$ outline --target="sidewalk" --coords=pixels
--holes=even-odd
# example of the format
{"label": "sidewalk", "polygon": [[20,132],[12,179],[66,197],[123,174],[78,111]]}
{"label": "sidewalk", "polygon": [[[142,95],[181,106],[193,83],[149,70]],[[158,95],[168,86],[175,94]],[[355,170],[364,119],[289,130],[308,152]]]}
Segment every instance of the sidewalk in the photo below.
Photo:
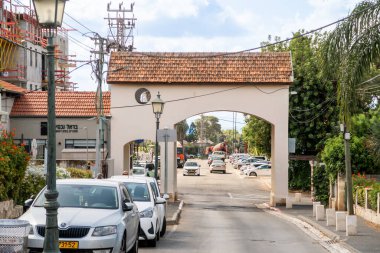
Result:
{"label": "sidewalk", "polygon": [[346,236],[345,232],[335,230],[335,226],[327,226],[325,221],[316,221],[315,217],[313,217],[312,206],[299,206],[295,205],[290,210],[285,207],[270,208],[277,212],[293,217],[301,221],[305,222],[309,224],[316,229],[329,238],[328,244],[339,243],[350,252],[375,253],[380,251],[380,227],[377,227],[371,223],[369,223],[360,217],[358,215],[358,229],[357,227],[358,234],[354,236]]}
{"label": "sidewalk", "polygon": [[172,202],[174,201],[168,201],[166,207],[166,213],[167,221],[167,225],[174,225],[178,224],[182,210],[183,205],[183,201],[178,201]]}

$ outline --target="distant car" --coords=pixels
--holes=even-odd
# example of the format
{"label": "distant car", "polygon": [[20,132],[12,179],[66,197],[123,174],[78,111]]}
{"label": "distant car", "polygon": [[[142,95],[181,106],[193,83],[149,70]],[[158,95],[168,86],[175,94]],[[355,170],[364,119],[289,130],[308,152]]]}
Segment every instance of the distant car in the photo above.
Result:
{"label": "distant car", "polygon": [[267,176],[271,175],[271,165],[269,164],[263,164],[258,166],[257,167],[253,166],[252,167],[244,171],[245,175],[252,176]]}
{"label": "distant car", "polygon": [[[140,222],[138,209],[125,186],[121,183],[106,180],[94,179],[64,179],[56,181],[56,188],[59,193],[58,198],[59,205],[58,212],[58,232],[59,247],[62,252],[138,252],[138,243]],[[45,196],[46,186],[37,196],[35,200],[27,200],[24,206],[28,209],[19,219],[28,221],[31,225],[31,229],[28,238],[28,252],[42,252],[43,248],[46,228],[46,209],[43,207],[46,201]]]}
{"label": "distant car", "polygon": [[126,186],[138,208],[140,216],[140,226],[141,228],[139,236],[139,240],[147,240],[150,246],[155,247],[160,237],[160,233],[161,223],[158,205],[162,205],[166,204],[166,200],[160,197],[156,197],[151,185],[147,178],[143,177],[131,177],[125,176],[123,177],[111,178],[111,180],[116,180],[122,182]]}
{"label": "distant car", "polygon": [[183,171],[183,175],[185,176],[189,175],[193,175],[200,176],[200,164],[199,164],[195,161],[187,161],[184,165]]}
{"label": "distant car", "polygon": [[190,159],[194,159],[195,157],[193,154],[189,154],[188,157]]}
{"label": "distant car", "polygon": [[224,161],[217,159],[215,160],[213,160],[209,167],[210,171],[210,173],[213,173],[215,171],[220,171],[225,174],[226,172],[226,165]]}
{"label": "distant car", "polygon": [[131,175],[134,176],[146,176],[147,170],[143,167],[137,166],[133,166]]}

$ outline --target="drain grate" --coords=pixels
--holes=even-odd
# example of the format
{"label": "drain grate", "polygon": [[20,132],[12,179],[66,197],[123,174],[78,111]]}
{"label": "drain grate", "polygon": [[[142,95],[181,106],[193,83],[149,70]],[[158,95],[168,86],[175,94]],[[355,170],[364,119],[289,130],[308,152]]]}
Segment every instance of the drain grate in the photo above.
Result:
{"label": "drain grate", "polygon": [[338,242],[335,240],[327,240],[329,241],[324,241],[325,243],[330,245],[335,244]]}

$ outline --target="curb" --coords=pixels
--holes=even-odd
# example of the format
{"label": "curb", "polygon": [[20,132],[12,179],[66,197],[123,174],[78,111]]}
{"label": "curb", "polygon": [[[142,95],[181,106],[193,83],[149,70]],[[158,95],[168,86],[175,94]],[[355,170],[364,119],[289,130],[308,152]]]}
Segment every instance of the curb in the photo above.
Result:
{"label": "curb", "polygon": [[321,232],[334,241],[339,241],[339,242],[342,246],[348,250],[353,253],[359,253],[361,252],[351,246],[345,242],[341,240],[340,236],[336,234],[328,229],[315,222],[304,216],[300,215],[297,218],[309,224],[314,227]]}
{"label": "curb", "polygon": [[173,215],[171,219],[168,219],[166,224],[169,225],[177,225],[179,222],[180,217],[184,203],[182,199],[177,210]]}

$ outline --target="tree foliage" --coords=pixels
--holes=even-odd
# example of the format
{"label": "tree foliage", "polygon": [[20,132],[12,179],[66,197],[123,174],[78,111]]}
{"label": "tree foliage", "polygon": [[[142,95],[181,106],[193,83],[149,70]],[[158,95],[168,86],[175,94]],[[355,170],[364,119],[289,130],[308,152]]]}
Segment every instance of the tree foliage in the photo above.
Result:
{"label": "tree foliage", "polygon": [[[289,137],[296,138],[296,154],[301,154],[316,155],[322,148],[324,140],[329,137],[331,132],[333,132],[337,125],[336,106],[336,89],[332,83],[323,78],[320,67],[320,44],[325,36],[317,33],[312,36],[306,36],[294,39],[289,43],[279,43],[269,47],[264,51],[291,51],[294,76],[294,82],[290,89],[298,93],[294,95],[290,95],[289,102],[289,108],[290,112],[289,119]],[[303,30],[294,34],[295,37],[304,32]],[[274,39],[279,42],[279,36]],[[267,44],[271,41],[264,43]]]}
{"label": "tree foliage", "polygon": [[270,158],[271,154],[271,125],[266,121],[256,117],[252,116],[246,116],[246,124],[242,130],[242,140],[248,144],[248,152],[257,155],[264,155]]}
{"label": "tree foliage", "polygon": [[203,138],[202,142],[203,141],[207,140],[206,139],[211,141],[215,144],[219,142],[219,137],[222,136],[221,126],[217,117],[213,116],[209,116],[201,115],[200,119],[195,120],[196,130],[198,134],[198,138]]}
{"label": "tree foliage", "polygon": [[[374,64],[378,64],[380,57],[380,35],[379,31],[380,21],[380,0],[375,0],[371,1],[367,0],[358,4],[346,20],[338,24],[336,28],[328,35],[322,47],[322,64],[325,74],[332,80],[337,80],[338,90],[337,94],[341,121],[345,123],[350,131],[350,117],[358,110],[358,100],[357,91],[363,82],[363,80],[370,71]],[[379,92],[379,89],[373,91]]]}
{"label": "tree foliage", "polygon": [[25,151],[24,147],[16,145],[13,141],[14,132],[8,133],[4,130],[0,137],[0,201],[12,199],[16,202],[18,202],[20,198],[21,184],[19,183],[23,180],[29,159],[30,159],[29,155]]}

